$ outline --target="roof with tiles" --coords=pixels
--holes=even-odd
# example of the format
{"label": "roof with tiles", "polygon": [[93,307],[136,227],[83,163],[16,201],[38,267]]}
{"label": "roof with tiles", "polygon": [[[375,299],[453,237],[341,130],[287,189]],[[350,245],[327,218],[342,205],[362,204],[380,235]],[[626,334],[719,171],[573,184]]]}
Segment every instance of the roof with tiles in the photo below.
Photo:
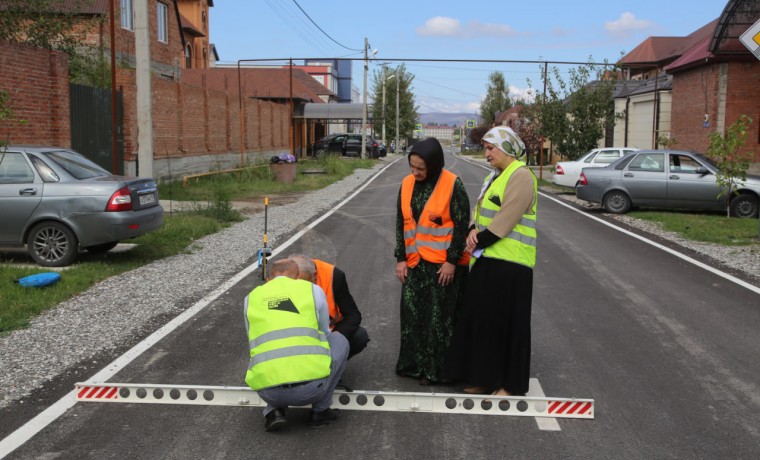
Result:
{"label": "roof with tiles", "polygon": [[[247,97],[266,99],[291,99],[290,74],[289,69],[271,68],[244,68],[239,70],[242,80],[239,86]],[[214,68],[212,69],[188,69],[183,72],[183,82],[194,85],[200,86],[205,78],[207,88],[211,89],[222,90],[226,89],[231,92],[237,92],[238,84],[238,68]],[[309,81],[314,79],[305,72],[299,69],[293,69],[292,98],[306,102],[323,103],[320,94],[313,90]],[[318,85],[325,91],[329,92],[325,87]]]}
{"label": "roof with tiles", "polygon": [[620,60],[618,64],[624,67],[639,67],[646,66],[650,67],[667,65],[677,59],[686,52],[705,39],[711,37],[714,30],[718,22],[718,18],[709,23],[685,37],[649,37]]}

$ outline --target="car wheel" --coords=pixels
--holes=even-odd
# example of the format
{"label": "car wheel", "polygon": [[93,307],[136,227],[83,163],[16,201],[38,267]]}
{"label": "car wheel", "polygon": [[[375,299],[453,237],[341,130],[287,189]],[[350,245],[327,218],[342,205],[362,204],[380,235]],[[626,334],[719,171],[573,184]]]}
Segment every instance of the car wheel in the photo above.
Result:
{"label": "car wheel", "polygon": [[746,193],[742,193],[731,200],[729,208],[730,214],[732,216],[740,218],[754,218],[758,217],[759,208],[758,207],[758,199],[756,196]]}
{"label": "car wheel", "polygon": [[315,153],[315,158],[318,159],[322,159],[326,157],[328,152],[328,150],[323,148],[321,149],[317,149]]}
{"label": "car wheel", "polygon": [[27,241],[28,253],[39,265],[49,267],[58,267],[70,265],[75,260],[78,255],[78,240],[72,231],[66,226],[57,222],[42,222],[33,227],[30,233]]}
{"label": "car wheel", "polygon": [[616,214],[623,214],[629,211],[631,207],[631,200],[627,194],[619,190],[615,190],[607,193],[603,198],[602,203],[603,206],[608,212]]}
{"label": "car wheel", "polygon": [[85,248],[88,252],[95,253],[104,253],[109,251],[118,245],[118,241],[113,242],[105,243],[97,245],[89,246]]}

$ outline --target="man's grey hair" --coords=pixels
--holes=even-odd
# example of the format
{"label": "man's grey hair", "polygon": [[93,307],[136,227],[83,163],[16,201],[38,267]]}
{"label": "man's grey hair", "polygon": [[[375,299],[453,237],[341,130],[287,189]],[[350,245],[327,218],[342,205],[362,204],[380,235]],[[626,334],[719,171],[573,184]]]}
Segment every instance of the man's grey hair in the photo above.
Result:
{"label": "man's grey hair", "polygon": [[299,279],[313,279],[316,273],[316,266],[313,259],[303,254],[292,254],[287,258],[293,261],[298,265],[299,271]]}

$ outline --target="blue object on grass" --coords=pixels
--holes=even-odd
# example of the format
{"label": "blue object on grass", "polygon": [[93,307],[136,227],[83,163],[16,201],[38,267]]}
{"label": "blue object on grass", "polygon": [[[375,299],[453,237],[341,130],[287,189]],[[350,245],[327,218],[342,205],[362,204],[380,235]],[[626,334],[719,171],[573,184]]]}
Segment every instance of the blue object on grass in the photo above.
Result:
{"label": "blue object on grass", "polygon": [[61,279],[61,275],[56,272],[45,272],[37,274],[24,277],[17,280],[15,282],[24,287],[41,287],[50,285],[55,283]]}

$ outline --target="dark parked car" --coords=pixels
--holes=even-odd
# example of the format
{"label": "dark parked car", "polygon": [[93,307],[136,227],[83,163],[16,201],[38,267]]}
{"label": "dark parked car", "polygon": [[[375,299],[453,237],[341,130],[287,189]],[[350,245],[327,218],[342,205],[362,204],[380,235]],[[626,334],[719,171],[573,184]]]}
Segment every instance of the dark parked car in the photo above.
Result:
{"label": "dark parked car", "polygon": [[160,206],[156,184],[153,179],[115,176],[73,150],[51,147],[9,146],[0,150],[0,247],[27,247],[29,255],[40,265],[52,267],[70,265],[77,257],[80,249],[96,252],[105,252],[115,247],[119,241],[136,237],[160,227],[163,221],[163,210]]}
{"label": "dark parked car", "polygon": [[750,176],[744,181],[739,181],[735,194],[718,196],[721,190],[716,180],[718,169],[716,164],[703,155],[689,152],[664,150],[641,150],[627,155],[603,168],[583,168],[576,191],[577,197],[583,200],[602,204],[607,211],[613,213],[625,213],[633,207],[648,207],[678,209],[725,210],[728,203],[731,215],[744,218],[758,217],[758,204],[760,200],[760,176]]}
{"label": "dark parked car", "polygon": [[[361,134],[353,134],[339,133],[337,134],[331,134],[314,143],[312,147],[312,155],[318,158],[327,154],[332,154],[355,157],[361,156]],[[364,136],[365,140],[365,151],[368,157],[377,158],[378,154],[378,143],[373,139],[368,136]]]}

